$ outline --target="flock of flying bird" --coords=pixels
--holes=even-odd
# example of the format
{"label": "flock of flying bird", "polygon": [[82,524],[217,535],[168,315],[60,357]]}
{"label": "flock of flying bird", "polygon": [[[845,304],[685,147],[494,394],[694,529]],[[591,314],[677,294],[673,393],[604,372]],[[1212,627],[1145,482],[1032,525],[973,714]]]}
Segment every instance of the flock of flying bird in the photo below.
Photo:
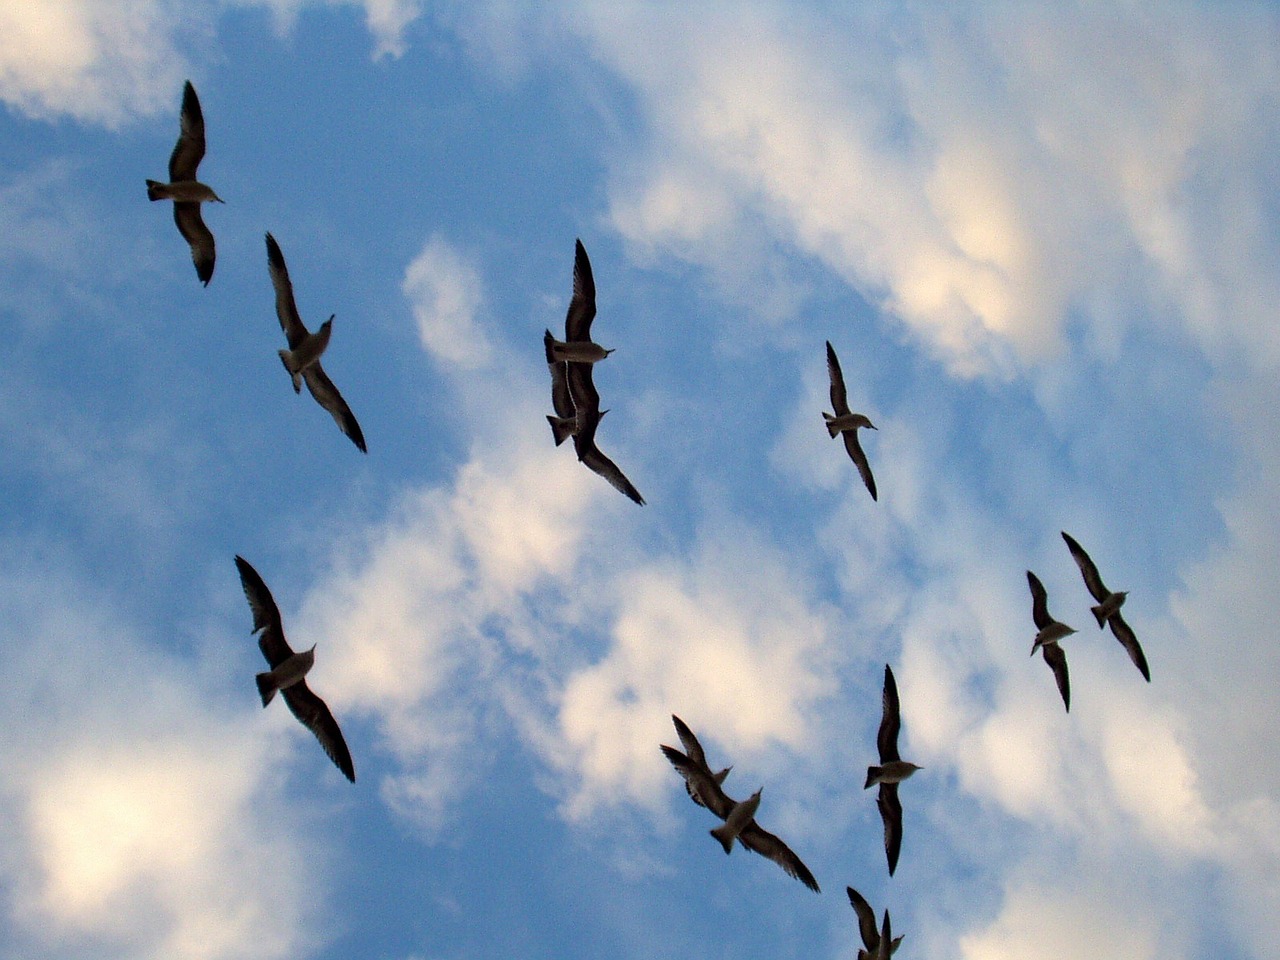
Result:
{"label": "flock of flying bird", "polygon": [[[566,317],[564,340],[557,340],[548,328],[544,336],[545,355],[551,379],[553,415],[547,416],[557,447],[571,437],[578,460],[638,505],[646,501],[615,463],[596,446],[595,435],[604,413],[593,379],[593,366],[614,352],[591,341],[591,326],[596,313],[596,290],[589,258],[580,240],[576,241],[572,295]],[[269,671],[257,674],[256,682],[264,709],[278,692],[296,718],[314,734],[325,752],[348,780],[356,781],[352,756],[328,705],[308,687],[305,678],[314,663],[315,647],[295,653],[286,641],[279,610],[261,575],[238,554],[234,559]],[[678,716],[671,716],[684,751],[664,744],[660,749],[683,779],[691,799],[723,822],[710,831],[728,855],[735,842],[769,859],[817,893],[821,890],[811,871],[779,837],[763,829],[755,819],[763,788],[741,801],[731,800],[722,787],[731,767],[713,771],[695,734]],[[169,162],[169,183],[146,180],[149,200],[172,200],[175,224],[190,248],[198,279],[207,287],[215,270],[215,240],[200,214],[202,202],[223,202],[210,187],[195,178],[205,151],[204,119],[193,85],[185,82],[179,136]],[[350,409],[319,363],[331,339],[333,315],[312,334],[301,321],[282,252],[273,235],[266,233],[268,269],[275,294],[277,316],[289,347],[278,352],[296,393],[303,384],[361,452],[367,452],[364,436]],[[877,736],[878,764],[869,766],[864,789],[877,785],[889,876],[895,871],[902,843],[903,815],[897,786],[922,768],[899,757],[898,740],[901,724],[899,696],[893,672],[886,663],[882,697],[882,717]],[[1100,629],[1109,627],[1148,683],[1151,675],[1143,651],[1120,611],[1128,593],[1108,590],[1089,556],[1069,534],[1061,534],[1097,604],[1091,608]],[[830,438],[840,436],[872,499],[877,499],[876,482],[856,432],[862,428],[877,429],[864,414],[851,412],[839,360],[829,340],[826,355],[833,413],[822,413]],[[1060,641],[1077,631],[1049,615],[1045,588],[1035,574],[1027,570],[1036,633],[1031,654],[1039,650],[1052,671],[1067,711],[1070,701],[1067,662]],[[893,937],[887,908],[879,929],[871,906],[853,887],[846,888],[863,943],[857,960],[887,960],[904,938]]]}

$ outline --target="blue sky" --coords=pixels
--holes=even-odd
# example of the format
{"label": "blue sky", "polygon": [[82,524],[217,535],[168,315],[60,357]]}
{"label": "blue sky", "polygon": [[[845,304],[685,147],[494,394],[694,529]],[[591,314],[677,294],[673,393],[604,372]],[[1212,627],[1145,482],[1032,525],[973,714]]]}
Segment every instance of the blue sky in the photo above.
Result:
{"label": "blue sky", "polygon": [[[1263,4],[1070,5],[477,3],[37,0],[0,8],[0,534],[0,957],[429,960],[497,957],[851,958],[858,935],[845,885],[891,911],[903,958],[990,960],[1265,958],[1280,934],[1280,758],[1271,747],[1280,711],[1280,470],[1279,14]],[[551,441],[542,330],[563,331],[576,237],[587,246],[599,294],[594,338],[615,350],[594,375],[607,408],[597,439],[649,501],[637,508]],[[232,559],[249,559],[273,592],[294,648],[318,646],[310,684],[332,707],[354,755],[358,782],[349,785],[280,703],[262,710],[251,677],[264,667]],[[724,856],[657,746],[676,743],[672,712],[695,729],[734,797],[765,787],[758,817],[813,869],[819,896],[749,852]],[[209,147],[199,173],[227,202],[204,210],[219,247],[212,284],[201,287],[167,205],[146,202],[144,179],[165,177],[185,78],[200,92]],[[367,457],[283,373],[263,235],[279,240],[306,323],[337,315],[324,365],[364,427]],[[907,823],[899,868],[888,878],[874,793],[860,789],[875,746],[885,662],[901,690],[903,755],[926,768],[900,789]],[[1147,685],[1109,634],[1098,633],[1060,529],[1078,538],[1116,589],[1152,667]],[[827,339],[840,359],[880,493],[875,503],[824,423]],[[1071,714],[1032,644],[1028,568],[1046,583],[1051,613],[1070,625]]]}

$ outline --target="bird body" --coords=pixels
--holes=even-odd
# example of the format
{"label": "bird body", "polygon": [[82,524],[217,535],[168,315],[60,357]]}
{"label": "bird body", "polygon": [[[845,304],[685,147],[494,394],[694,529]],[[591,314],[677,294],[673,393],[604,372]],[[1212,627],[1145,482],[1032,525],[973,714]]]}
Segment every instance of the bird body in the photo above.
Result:
{"label": "bird body", "polygon": [[760,804],[762,788],[745,800],[735,804],[722,825],[709,831],[721,844],[726,854],[731,852],[734,839],[738,837],[746,826],[751,823]]}
{"label": "bird body", "polygon": [[309,649],[292,654],[269,671],[257,674],[255,679],[264,707],[270,703],[278,690],[290,687],[302,680],[314,665],[315,646]]}
{"label": "bird body", "polygon": [[909,762],[900,760],[885,763],[881,765],[868,766],[867,778],[863,788],[866,789],[875,784],[899,783],[908,778],[921,767]]}
{"label": "bird body", "polygon": [[552,339],[550,346],[551,354],[556,362],[594,363],[604,359],[614,351],[603,347],[591,341],[579,341],[569,342]]}
{"label": "bird body", "polygon": [[832,439],[844,432],[854,431],[859,428],[877,429],[864,414],[852,413],[839,416],[834,416],[824,411],[823,415],[829,434]]}
{"label": "bird body", "polygon": [[169,200],[194,203],[211,202],[226,203],[214,191],[211,187],[201,182],[192,180],[164,183],[147,179],[148,199],[152,201]]}
{"label": "bird body", "polygon": [[559,446],[577,432],[579,420],[575,406],[569,392],[567,377],[567,361],[557,359],[552,345],[558,342],[548,328],[544,335],[544,349],[549,372],[552,382],[552,399],[555,415],[548,415],[547,419],[552,428],[555,444]]}
{"label": "bird body", "polygon": [[295,349],[280,349],[278,353],[285,368],[290,374],[295,392],[300,393],[302,382],[302,373],[319,359],[327,347],[331,336],[333,321],[336,315],[332,315],[317,331],[308,334],[300,341]]}
{"label": "bird body", "polygon": [[1034,655],[1037,650],[1048,644],[1056,644],[1066,637],[1077,632],[1074,628],[1054,620],[1038,631],[1034,639],[1030,654]]}

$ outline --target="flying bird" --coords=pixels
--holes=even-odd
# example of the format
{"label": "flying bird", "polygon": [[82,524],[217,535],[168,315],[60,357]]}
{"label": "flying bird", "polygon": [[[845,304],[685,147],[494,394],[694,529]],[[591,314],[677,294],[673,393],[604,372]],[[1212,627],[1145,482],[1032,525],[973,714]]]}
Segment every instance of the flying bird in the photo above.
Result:
{"label": "flying bird", "polygon": [[204,202],[223,202],[210,187],[196,179],[198,166],[206,151],[204,122],[200,105],[194,88],[189,80],[185,83],[180,121],[180,133],[169,162],[169,183],[162,183],[148,179],[146,183],[149,199],[153,201],[168,199],[174,200],[174,220],[183,238],[188,242],[198,278],[206,287],[210,281],[215,267],[215,243],[213,235],[202,220],[200,204]]}
{"label": "flying bird", "polygon": [[857,433],[858,428],[878,429],[865,415],[852,413],[848,405],[847,392],[839,362],[831,344],[827,340],[826,345],[828,370],[830,382],[830,398],[835,414],[822,413],[831,439],[842,434],[847,452],[858,470],[873,500],[877,500],[877,492],[874,478],[865,454],[860,445]]}
{"label": "flying bird", "polygon": [[884,826],[884,841],[890,877],[894,873],[900,852],[903,830],[902,809],[898,794],[898,784],[911,776],[922,767],[901,759],[897,743],[901,725],[899,698],[895,679],[890,667],[886,663],[882,699],[882,718],[877,737],[877,745],[880,764],[868,767],[864,790],[879,783],[877,803]]}
{"label": "flying bird", "polygon": [[305,677],[314,664],[315,645],[308,650],[295,653],[285,639],[280,612],[262,578],[249,563],[237,554],[235,561],[246,597],[253,615],[253,632],[259,632],[259,646],[271,669],[255,677],[264,708],[269,704],[278,691],[295,717],[315,735],[325,752],[349,781],[355,782],[353,761],[339,727],[328,707],[307,685]]}
{"label": "flying bird", "polygon": [[1123,618],[1120,610],[1127,596],[1128,591],[1112,592],[1104,584],[1093,561],[1080,545],[1063,530],[1061,534],[1080,570],[1087,588],[1098,603],[1091,608],[1100,629],[1109,624],[1113,634],[1125,649],[1134,663],[1146,680],[1150,683],[1150,672],[1145,656],[1131,628]]}
{"label": "flying bird", "polygon": [[1054,619],[1048,614],[1046,590],[1034,573],[1028,570],[1027,577],[1033,601],[1033,620],[1038,630],[1031,651],[1032,656],[1038,648],[1053,673],[1065,707],[1068,713],[1070,696],[1067,661],[1058,641],[1078,631]]}
{"label": "flying bird", "polygon": [[558,341],[546,330],[544,341],[552,382],[553,404],[557,415],[548,417],[557,445],[572,435],[577,458],[584,464],[637,504],[644,505],[645,500],[614,462],[599,449],[595,442],[595,433],[605,412],[600,409],[600,398],[593,382],[593,364],[610,352],[590,341],[590,327],[596,313],[596,292],[590,263],[581,241],[576,240],[573,291],[565,322],[566,341]]}
{"label": "flying bird", "polygon": [[[720,784],[728,770],[713,774],[704,760],[698,761],[668,745],[662,745],[660,749],[685,780],[691,796],[695,802],[705,806],[722,820],[728,820],[738,804],[725,794]],[[752,818],[736,837],[745,848],[776,862],[790,876],[799,880],[816,893],[821,890],[809,869],[780,838],[760,827]],[[674,715],[672,720],[677,722],[677,731],[682,725]],[[690,730],[689,736],[697,743]]]}
{"label": "flying bird", "polygon": [[888,960],[889,956],[897,950],[904,936],[892,937],[889,913],[885,909],[882,930],[877,930],[874,913],[868,902],[852,887],[847,887],[847,893],[851,904],[857,916],[860,934],[865,948],[858,951],[857,960]]}
{"label": "flying bird", "polygon": [[300,318],[284,258],[275,238],[268,231],[266,238],[269,271],[275,293],[277,316],[290,348],[279,352],[282,363],[291,377],[295,392],[300,392],[301,382],[305,382],[314,399],[331,414],[343,433],[348,436],[361,452],[367,452],[366,442],[360,427],[349,407],[320,364],[320,358],[329,343],[334,315],[325,321],[314,334],[309,332]]}
{"label": "flying bird", "polygon": [[[717,785],[722,785],[732,768],[726,767],[717,772],[711,772],[706,760],[705,753],[700,743],[689,727],[677,716],[673,714],[672,720],[687,757],[695,767],[709,772]],[[706,807],[707,805],[695,789],[696,778],[685,776],[686,789],[695,804]]]}

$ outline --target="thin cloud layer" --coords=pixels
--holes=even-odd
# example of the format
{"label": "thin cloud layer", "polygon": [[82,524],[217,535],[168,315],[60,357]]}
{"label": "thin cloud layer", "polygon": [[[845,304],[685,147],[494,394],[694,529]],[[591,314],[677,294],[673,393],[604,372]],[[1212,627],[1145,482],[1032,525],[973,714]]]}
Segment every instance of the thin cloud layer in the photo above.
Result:
{"label": "thin cloud layer", "polygon": [[0,11],[0,98],[31,118],[50,119],[66,114],[78,120],[117,126],[133,115],[153,112],[168,104],[190,68],[180,50],[181,41],[209,25],[213,11],[212,4],[191,5],[155,0],[33,0],[5,5]]}
{"label": "thin cloud layer", "polygon": [[[323,949],[307,924],[331,906],[334,925],[431,926],[423,939],[377,940],[367,952],[420,955],[451,920],[496,953],[521,918],[494,889],[512,884],[545,924],[583,875],[629,937],[618,956],[652,954],[654,905],[688,897],[697,870],[725,865],[656,745],[674,740],[669,714],[689,720],[741,796],[764,783],[769,826],[796,843],[829,894],[804,906],[784,899],[795,881],[775,875],[793,952],[847,957],[853,923],[837,891],[873,869],[909,952],[927,958],[1269,956],[1280,937],[1280,760],[1264,750],[1280,707],[1273,631],[1280,553],[1275,237],[1276,21],[1258,7],[1242,12],[897,8],[823,15],[781,4],[659,11],[575,3],[549,12],[515,11],[537,39],[494,28],[526,73],[493,63],[503,109],[566,97],[530,123],[600,130],[595,152],[529,214],[567,246],[583,220],[612,224],[635,262],[608,270],[619,351],[599,380],[626,466],[655,479],[642,512],[552,442],[540,319],[516,334],[520,303],[558,323],[568,291],[567,253],[543,286],[483,272],[499,255],[434,232],[406,271],[370,255],[361,279],[429,358],[399,393],[373,331],[367,375],[385,401],[386,452],[359,462],[277,454],[275,410],[257,401],[224,285],[175,293],[163,333],[199,362],[153,363],[166,408],[141,402],[109,422],[71,383],[59,322],[103,313],[30,289],[27,377],[10,375],[0,429],[12,442],[11,488],[90,516],[123,571],[167,537],[218,553],[243,653],[254,654],[228,563],[231,550],[311,548],[309,571],[277,595],[294,646],[318,645],[314,682],[345,726],[360,772],[341,854],[361,876],[432,885],[420,914],[368,918],[309,887],[318,847],[278,794],[289,756],[336,776],[286,710],[223,715],[208,664],[139,638],[84,581],[46,569],[4,579],[0,716],[13,731],[0,798],[0,888],[28,956],[301,956]],[[98,13],[67,3],[44,29],[91,36],[81,62],[37,36],[25,74],[0,62],[0,96],[33,116],[67,115],[71,83],[97,123],[143,111],[147,87],[95,47]],[[903,699],[902,754],[925,767],[903,790],[907,830],[900,871],[885,881],[879,819],[860,775],[874,756],[883,663],[892,663]],[[65,250],[95,252],[46,196],[79,175],[56,169],[0,192],[16,257],[56,270]],[[867,441],[881,496],[872,503],[841,447],[822,430],[824,338],[836,342],[853,395],[881,429]],[[1147,685],[1109,633],[1097,629],[1060,528],[1087,542],[1147,650],[1154,678]],[[672,916],[663,944],[706,933],[734,951],[762,929],[723,921],[755,905],[736,877]],[[1032,645],[1028,567],[1044,577],[1054,613],[1070,623],[1071,714]],[[173,465],[177,442],[206,424],[165,418],[205,393],[228,438],[198,457],[241,479],[221,487]],[[439,844],[427,869],[367,859],[381,803]],[[477,70],[437,93],[429,125],[469,158]],[[380,49],[398,54],[418,3],[366,3]],[[679,860],[653,842],[677,806],[711,854]],[[475,238],[494,236],[485,210],[413,204],[403,210],[427,224],[476,219]],[[180,59],[184,35],[157,0],[147,36]],[[479,834],[494,852],[483,875],[446,872]],[[339,244],[358,227],[314,210],[287,211]],[[486,41],[462,11],[435,53]],[[418,388],[434,392],[420,431],[399,428]],[[184,581],[165,628],[209,601]],[[280,21],[333,15],[319,5],[277,0]],[[522,827],[496,838],[481,814],[499,808]],[[317,167],[316,192],[327,211],[346,202]],[[514,873],[495,851],[513,844],[537,854]],[[260,226],[252,240],[253,304],[262,296]],[[825,951],[807,908],[840,923]],[[402,82],[411,58],[377,66]],[[56,529],[43,511],[10,522]],[[358,242],[375,252],[382,216]],[[276,358],[253,348],[277,388]],[[169,112],[180,76],[157,92]],[[417,451],[450,448],[434,468]],[[659,287],[679,306],[653,309]]]}
{"label": "thin cloud layer", "polygon": [[62,116],[115,128],[137,115],[147,115],[172,107],[174,93],[199,62],[198,52],[214,33],[219,17],[227,7],[266,7],[272,10],[281,29],[289,29],[305,7],[363,6],[369,31],[376,41],[374,56],[402,57],[407,48],[405,33],[422,12],[420,0],[25,0],[0,7],[0,99],[32,119],[52,120]]}
{"label": "thin cloud layer", "polygon": [[484,366],[491,358],[491,346],[476,321],[476,313],[484,299],[479,271],[439,234],[428,240],[419,254],[406,269],[402,292],[410,299],[423,347],[447,366],[468,369]]}
{"label": "thin cloud layer", "polygon": [[1251,122],[1276,84],[1275,25],[1258,7],[1229,16],[1192,11],[1154,24],[1135,9],[1123,13],[1002,8],[957,14],[928,9],[854,14],[838,30],[817,16],[762,3],[744,10],[584,9],[575,24],[597,57],[635,88],[652,140],[615,165],[611,192],[613,224],[633,243],[701,263],[715,273],[745,221],[810,255],[905,323],[957,373],[1008,373],[1061,351],[1069,317],[1097,324],[1108,338],[1114,318],[1088,309],[1097,299],[1174,296],[1189,328],[1212,342],[1243,328],[1262,339],[1273,363],[1275,337],[1261,325],[1260,305],[1274,301],[1277,247],[1254,211],[1268,209],[1266,169],[1276,124]]}
{"label": "thin cloud layer", "polygon": [[654,807],[671,774],[655,745],[673,740],[669,714],[678,713],[711,743],[729,744],[738,758],[780,747],[804,752],[813,741],[815,704],[837,692],[833,669],[842,659],[830,642],[830,626],[809,595],[811,587],[789,570],[783,556],[747,529],[702,531],[696,554],[684,562],[650,561],[620,572],[606,587],[616,594],[617,613],[603,657],[562,677],[555,707],[559,747],[545,758],[569,774],[573,785],[565,804],[570,818],[584,817],[598,806],[631,802]]}
{"label": "thin cloud layer", "polygon": [[552,580],[565,578],[575,566],[585,532],[584,511],[600,501],[591,476],[567,450],[552,450],[548,435],[523,429],[494,445],[495,457],[481,456],[464,466],[448,488],[426,487],[408,496],[384,524],[370,531],[362,547],[347,550],[335,573],[315,587],[304,604],[300,630],[323,639],[328,693],[335,709],[375,718],[383,746],[397,763],[380,788],[393,807],[434,834],[450,820],[453,804],[482,776],[486,714],[502,714],[499,698],[502,659],[515,646],[540,645],[529,597]]}
{"label": "thin cloud layer", "polygon": [[[303,831],[291,826],[271,770],[280,759],[277,745],[261,736],[261,724],[232,719],[210,708],[211,691],[191,678],[201,672],[135,640],[114,616],[91,601],[92,589],[54,569],[36,570],[24,563],[23,572],[5,575],[4,619],[12,634],[5,646],[3,711],[6,731],[3,848],[0,869],[12,898],[13,920],[25,957],[99,955],[160,958],[177,955],[208,960],[236,957],[283,958],[314,947],[318,938],[305,927],[315,919],[308,879],[298,858],[311,847]],[[17,721],[26,705],[37,703],[45,722],[35,727]],[[51,589],[61,597],[56,613],[43,602]]]}

